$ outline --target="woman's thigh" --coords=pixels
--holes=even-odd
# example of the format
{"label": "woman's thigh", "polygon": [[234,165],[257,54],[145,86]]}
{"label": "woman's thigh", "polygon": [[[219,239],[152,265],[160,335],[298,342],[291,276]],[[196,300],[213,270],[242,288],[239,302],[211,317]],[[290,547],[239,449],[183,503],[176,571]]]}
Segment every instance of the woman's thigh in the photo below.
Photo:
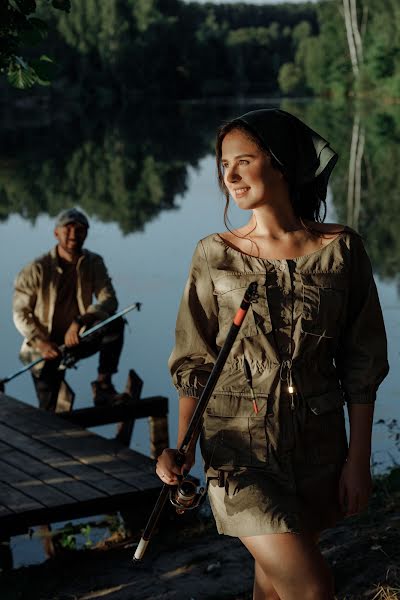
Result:
{"label": "woman's thigh", "polygon": [[245,537],[240,539],[252,555],[258,565],[264,572],[275,589],[281,600],[333,600],[333,583],[330,571],[315,542],[316,537],[309,535],[285,533]]}

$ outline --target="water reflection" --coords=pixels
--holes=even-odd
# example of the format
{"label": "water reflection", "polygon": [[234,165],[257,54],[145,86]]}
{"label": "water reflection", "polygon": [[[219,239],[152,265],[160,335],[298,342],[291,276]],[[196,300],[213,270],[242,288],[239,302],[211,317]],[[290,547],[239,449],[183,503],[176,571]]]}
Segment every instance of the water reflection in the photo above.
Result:
{"label": "water reflection", "polygon": [[46,126],[38,127],[36,122],[21,128],[18,119],[3,132],[3,151],[0,157],[0,218],[4,220],[11,214],[17,213],[34,222],[39,214],[55,215],[65,206],[79,205],[90,215],[104,222],[116,222],[124,234],[140,230],[162,210],[177,208],[176,199],[187,191],[188,167],[198,165],[199,160],[210,151],[217,118],[213,112],[191,109],[173,106],[161,108],[157,107],[147,109],[137,107],[116,117],[110,115],[107,121],[99,121],[95,114],[90,121],[80,120],[70,123],[58,120]]}
{"label": "water reflection", "polygon": [[[259,105],[254,103],[246,106],[164,106],[134,107],[118,115],[93,115],[78,118],[71,122],[59,118],[48,124],[28,123],[8,118],[7,125],[2,128],[3,149],[0,155],[0,219],[5,220],[11,214],[19,214],[33,222],[41,214],[55,215],[63,207],[77,204],[101,221],[117,223],[124,234],[140,230],[161,211],[177,208],[177,199],[187,191],[188,167],[197,167],[201,159],[212,151],[216,127],[224,120]],[[288,101],[281,106],[302,118],[328,138],[339,153],[340,159],[332,178],[333,201],[339,220],[348,223],[364,235],[376,271],[384,278],[397,278],[400,261],[400,213],[399,209],[400,170],[397,166],[400,158],[400,106],[372,108],[315,101],[300,104]]]}
{"label": "water reflection", "polygon": [[304,119],[324,135],[338,152],[340,158],[334,170],[331,182],[333,201],[340,222],[348,223],[363,235],[376,273],[384,279],[397,279],[400,269],[400,237],[397,233],[400,229],[400,171],[398,167],[400,158],[400,106],[335,105],[328,102],[315,102],[299,105],[287,102],[284,107]]}

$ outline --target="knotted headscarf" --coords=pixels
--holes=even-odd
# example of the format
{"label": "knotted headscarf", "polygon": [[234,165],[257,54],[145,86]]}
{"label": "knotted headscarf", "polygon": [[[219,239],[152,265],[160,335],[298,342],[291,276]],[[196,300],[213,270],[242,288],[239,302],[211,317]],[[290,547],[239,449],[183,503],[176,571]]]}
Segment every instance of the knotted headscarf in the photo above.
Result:
{"label": "knotted headscarf", "polygon": [[296,117],[280,109],[261,109],[249,112],[234,120],[234,122],[245,123],[251,131],[255,133],[282,168],[289,182],[298,188],[314,182],[318,196],[322,200],[326,199],[328,180],[339,156],[334,152],[325,139]]}

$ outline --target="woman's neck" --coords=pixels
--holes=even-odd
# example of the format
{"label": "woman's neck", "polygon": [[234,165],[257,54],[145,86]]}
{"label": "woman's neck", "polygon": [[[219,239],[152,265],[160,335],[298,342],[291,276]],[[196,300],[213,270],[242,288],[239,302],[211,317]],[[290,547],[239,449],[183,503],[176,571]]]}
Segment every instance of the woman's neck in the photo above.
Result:
{"label": "woman's neck", "polygon": [[286,210],[275,210],[271,207],[266,206],[252,210],[253,214],[247,226],[249,233],[251,232],[252,237],[261,237],[265,239],[279,240],[291,233],[300,229],[304,229],[301,219],[295,216],[291,207]]}

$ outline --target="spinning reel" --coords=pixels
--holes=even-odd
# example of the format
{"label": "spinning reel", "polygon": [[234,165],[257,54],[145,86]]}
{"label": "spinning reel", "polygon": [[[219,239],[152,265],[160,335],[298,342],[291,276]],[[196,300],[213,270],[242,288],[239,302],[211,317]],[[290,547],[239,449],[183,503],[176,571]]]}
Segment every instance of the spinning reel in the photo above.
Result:
{"label": "spinning reel", "polygon": [[195,483],[188,479],[184,479],[180,485],[171,487],[169,494],[170,503],[175,507],[177,514],[182,514],[187,510],[191,510],[198,507],[205,499],[207,492],[207,487],[200,487],[199,492]]}

